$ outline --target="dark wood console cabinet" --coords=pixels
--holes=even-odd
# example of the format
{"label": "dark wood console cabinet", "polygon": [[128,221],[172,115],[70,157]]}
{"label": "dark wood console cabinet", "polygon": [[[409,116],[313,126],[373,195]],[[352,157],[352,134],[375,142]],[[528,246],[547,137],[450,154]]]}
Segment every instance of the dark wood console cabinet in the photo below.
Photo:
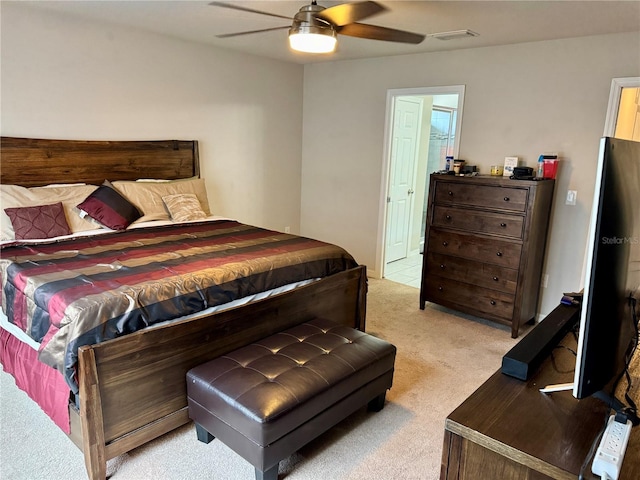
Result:
{"label": "dark wood console cabinet", "polygon": [[[555,349],[544,361],[528,381],[522,381],[503,374],[498,370],[446,418],[440,480],[548,480],[553,479],[576,480],[582,475],[583,480],[595,480],[600,478],[590,472],[593,455],[606,420],[611,412],[605,403],[593,397],[580,400],[574,398],[571,391],[562,391],[549,394],[540,393],[539,389],[547,385],[572,382],[575,357],[571,352],[577,350],[577,340],[570,331],[561,342],[562,348]],[[626,450],[619,480],[636,480],[640,478],[640,427],[634,427]],[[571,307],[560,306],[549,315],[571,315]],[[617,395],[621,400],[627,383],[623,381]],[[631,374],[634,384],[640,376],[632,369]],[[637,394],[632,393],[637,403]]]}
{"label": "dark wood console cabinet", "polygon": [[488,176],[465,177],[431,174],[430,181],[420,301],[420,308],[424,309],[427,301],[510,326],[512,337],[516,338],[522,325],[533,320],[536,315],[548,225],[555,180],[530,181]]}

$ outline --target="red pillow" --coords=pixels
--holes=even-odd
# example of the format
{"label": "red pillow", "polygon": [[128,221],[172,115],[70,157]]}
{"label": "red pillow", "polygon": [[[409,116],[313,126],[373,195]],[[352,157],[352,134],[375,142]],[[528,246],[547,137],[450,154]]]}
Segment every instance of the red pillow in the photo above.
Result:
{"label": "red pillow", "polygon": [[93,192],[81,203],[77,207],[105,227],[115,230],[125,230],[129,225],[142,216],[139,210],[121,194],[117,191],[109,181],[105,180],[101,186]]}
{"label": "red pillow", "polygon": [[4,210],[10,219],[15,233],[15,240],[34,239],[43,239],[72,234],[71,233],[64,211],[62,203],[59,202],[55,204],[38,206],[6,208]]}

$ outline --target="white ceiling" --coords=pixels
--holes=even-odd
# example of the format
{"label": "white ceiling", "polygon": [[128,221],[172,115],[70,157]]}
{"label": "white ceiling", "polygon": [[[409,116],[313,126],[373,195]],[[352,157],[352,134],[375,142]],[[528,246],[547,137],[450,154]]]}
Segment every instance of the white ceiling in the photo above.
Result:
{"label": "white ceiling", "polygon": [[[390,10],[362,22],[426,34],[466,29],[477,32],[480,36],[444,41],[429,37],[418,46],[340,36],[338,50],[332,55],[307,55],[291,52],[287,45],[287,29],[223,39],[215,38],[220,34],[283,26],[289,24],[287,20],[212,6],[207,1],[181,0],[166,1],[146,0],[90,0],[59,1],[47,0],[20,2],[32,7],[49,9],[90,19],[114,23],[187,40],[301,64],[314,62],[440,51],[622,32],[640,31],[640,0],[579,1],[569,0],[543,1],[403,1],[399,0],[379,1]],[[227,0],[245,7],[291,17],[303,6],[310,2],[303,0],[275,0],[247,1]],[[319,0],[318,4],[328,7],[345,2]]]}

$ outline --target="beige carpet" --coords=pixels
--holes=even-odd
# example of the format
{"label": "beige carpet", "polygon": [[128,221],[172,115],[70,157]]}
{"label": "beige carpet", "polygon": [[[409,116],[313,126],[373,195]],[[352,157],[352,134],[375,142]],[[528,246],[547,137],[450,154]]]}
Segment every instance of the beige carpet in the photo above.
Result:
{"label": "beige carpet", "polygon": [[[367,331],[396,345],[398,350],[393,388],[389,391],[385,408],[380,413],[369,413],[364,408],[306,446],[299,452],[280,464],[280,477],[289,480],[343,479],[436,479],[439,475],[445,417],[495,371],[500,368],[501,358],[515,343],[508,328],[456,314],[436,306],[429,306],[423,311],[419,310],[419,290],[386,280],[369,280]],[[77,479],[86,478],[82,455],[72,442],[15,385],[11,376],[1,371],[0,376],[0,480]],[[164,479],[170,480],[225,479],[233,480],[254,478],[253,468],[217,440],[207,445],[197,441],[193,426],[187,425],[153,442],[109,462],[108,468],[113,480]]]}

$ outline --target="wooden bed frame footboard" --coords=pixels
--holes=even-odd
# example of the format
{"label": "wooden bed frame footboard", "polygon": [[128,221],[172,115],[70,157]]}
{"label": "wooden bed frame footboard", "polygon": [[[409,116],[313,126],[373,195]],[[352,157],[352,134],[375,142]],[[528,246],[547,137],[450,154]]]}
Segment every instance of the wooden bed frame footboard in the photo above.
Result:
{"label": "wooden bed frame footboard", "polygon": [[135,333],[99,344],[80,347],[78,368],[80,409],[70,406],[72,432],[69,437],[83,450],[88,476],[91,480],[104,480],[106,476],[106,461],[133,449],[188,422],[185,375],[190,368],[257,340],[315,317],[321,316],[364,331],[365,325],[367,281],[365,266],[361,266],[326,278],[300,288],[243,306],[197,318],[177,322]]}

